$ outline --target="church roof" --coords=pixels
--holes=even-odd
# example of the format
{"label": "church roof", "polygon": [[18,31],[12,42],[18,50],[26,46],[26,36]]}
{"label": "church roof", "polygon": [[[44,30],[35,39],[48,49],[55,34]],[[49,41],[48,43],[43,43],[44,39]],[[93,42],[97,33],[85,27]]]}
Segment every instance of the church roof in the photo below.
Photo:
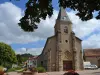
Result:
{"label": "church roof", "polygon": [[98,57],[99,56],[100,58],[100,48],[96,48],[98,49],[84,49],[84,53],[86,57]]}
{"label": "church roof", "polygon": [[83,40],[81,39],[76,36],[75,37],[75,38],[81,41]]}
{"label": "church roof", "polygon": [[41,54],[39,55],[43,54],[45,48],[48,42],[51,38],[55,37],[55,35],[52,36],[47,38],[45,45]]}
{"label": "church roof", "polygon": [[71,22],[64,8],[62,7],[61,7],[59,12],[57,20],[62,20]]}

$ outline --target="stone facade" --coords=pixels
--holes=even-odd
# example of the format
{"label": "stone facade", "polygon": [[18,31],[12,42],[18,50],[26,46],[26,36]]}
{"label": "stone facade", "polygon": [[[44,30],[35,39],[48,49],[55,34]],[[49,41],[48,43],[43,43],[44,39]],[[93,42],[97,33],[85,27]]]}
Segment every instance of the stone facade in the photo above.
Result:
{"label": "stone facade", "polygon": [[82,49],[81,43],[82,39],[81,41],[78,37],[76,37],[74,32],[72,30],[72,23],[67,15],[65,10],[62,7],[59,12],[58,17],[56,21],[56,23],[54,27],[55,29],[55,35],[48,38],[47,39],[45,46],[41,54],[40,56],[39,54],[38,60],[38,64],[40,64],[45,67],[47,71],[57,71],[70,70],[74,69],[75,70],[82,70],[83,68],[83,64]]}

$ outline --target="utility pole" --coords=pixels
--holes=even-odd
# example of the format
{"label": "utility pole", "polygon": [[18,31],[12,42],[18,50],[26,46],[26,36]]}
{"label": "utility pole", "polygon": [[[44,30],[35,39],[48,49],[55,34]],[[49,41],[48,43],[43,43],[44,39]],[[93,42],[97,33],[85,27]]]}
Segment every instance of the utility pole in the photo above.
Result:
{"label": "utility pole", "polygon": [[28,48],[26,48],[26,53],[27,55]]}

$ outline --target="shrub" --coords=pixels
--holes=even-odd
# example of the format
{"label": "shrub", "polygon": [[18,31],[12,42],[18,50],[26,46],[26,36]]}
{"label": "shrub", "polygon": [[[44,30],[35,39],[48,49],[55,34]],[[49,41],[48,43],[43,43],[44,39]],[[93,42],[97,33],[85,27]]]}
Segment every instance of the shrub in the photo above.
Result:
{"label": "shrub", "polygon": [[37,68],[33,67],[34,68],[30,68],[28,69],[32,72],[37,72]]}
{"label": "shrub", "polygon": [[27,68],[24,68],[24,71],[27,71]]}
{"label": "shrub", "polygon": [[15,68],[16,70],[23,69],[21,67],[17,67]]}
{"label": "shrub", "polygon": [[3,66],[8,69],[11,68],[12,64],[11,66],[11,63],[5,62],[6,63],[2,63],[2,67]]}
{"label": "shrub", "polygon": [[8,69],[8,71],[6,72],[10,72],[22,69],[19,67],[15,67],[17,68],[12,68]]}
{"label": "shrub", "polygon": [[16,72],[20,73],[24,71],[24,69],[19,69],[21,70],[16,70]]}
{"label": "shrub", "polygon": [[37,67],[37,71],[40,73],[46,72],[45,68],[43,67]]}
{"label": "shrub", "polygon": [[15,68],[11,68],[6,71],[9,72],[15,71]]}

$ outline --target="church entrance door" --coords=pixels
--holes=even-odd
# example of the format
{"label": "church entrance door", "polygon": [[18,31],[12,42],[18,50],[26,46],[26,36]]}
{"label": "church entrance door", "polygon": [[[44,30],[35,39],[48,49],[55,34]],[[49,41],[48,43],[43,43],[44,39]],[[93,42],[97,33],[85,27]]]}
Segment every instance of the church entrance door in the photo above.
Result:
{"label": "church entrance door", "polygon": [[72,61],[63,61],[63,70],[65,71],[74,69],[72,67]]}

